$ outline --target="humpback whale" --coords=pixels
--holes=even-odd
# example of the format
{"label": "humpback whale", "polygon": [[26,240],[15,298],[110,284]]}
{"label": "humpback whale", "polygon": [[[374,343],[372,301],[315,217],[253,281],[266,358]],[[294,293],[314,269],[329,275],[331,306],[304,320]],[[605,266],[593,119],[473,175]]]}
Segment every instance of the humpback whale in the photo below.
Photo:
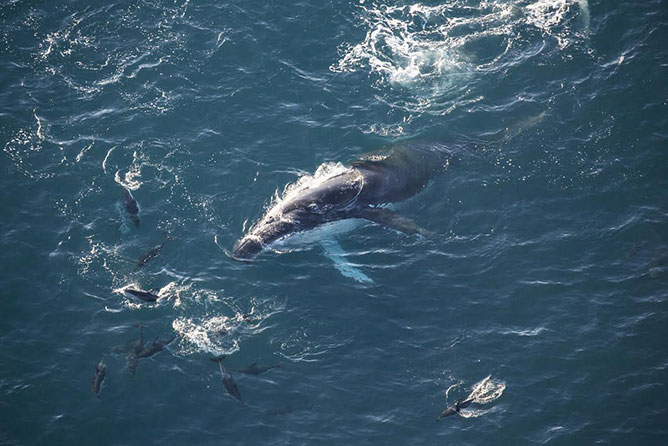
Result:
{"label": "humpback whale", "polygon": [[[265,213],[234,246],[231,258],[243,261],[251,260],[267,247],[287,239],[294,235],[308,232],[335,222],[356,219],[366,220],[409,235],[417,234],[430,239],[434,234],[422,228],[411,219],[398,214],[386,206],[410,198],[424,189],[433,177],[447,168],[452,155],[442,145],[421,143],[407,143],[393,146],[388,149],[363,157],[347,166],[340,165],[326,173],[328,165],[323,165],[309,181],[299,181],[295,184],[287,187],[282,197],[278,197]],[[335,259],[342,274],[364,281],[371,281],[365,275],[355,272]],[[328,254],[342,258],[343,252],[338,244],[329,242],[322,244]]]}

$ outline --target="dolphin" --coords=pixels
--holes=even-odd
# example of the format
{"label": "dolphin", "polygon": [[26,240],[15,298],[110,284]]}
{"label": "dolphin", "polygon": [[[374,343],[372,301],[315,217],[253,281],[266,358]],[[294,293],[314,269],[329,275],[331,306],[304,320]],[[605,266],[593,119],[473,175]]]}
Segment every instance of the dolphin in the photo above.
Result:
{"label": "dolphin", "polygon": [[140,224],[139,211],[139,207],[137,202],[130,192],[127,188],[123,187],[124,194],[123,201],[124,206],[126,211],[137,228]]}
{"label": "dolphin", "polygon": [[353,219],[366,220],[409,235],[417,234],[430,239],[434,234],[422,228],[412,220],[388,209],[385,205],[405,200],[415,195],[424,189],[433,177],[447,168],[451,157],[450,153],[439,145],[414,143],[396,145],[386,150],[363,158],[347,167],[342,165],[327,173],[327,165],[322,165],[310,181],[298,182],[291,187],[287,187],[282,197],[277,199],[264,214],[235,245],[231,254],[232,259],[250,261],[266,248],[299,233],[303,233],[336,222]]}
{"label": "dolphin", "polygon": [[138,290],[130,288],[123,289],[123,291],[146,302],[156,302],[160,297],[152,292],[154,290],[148,291]]}
{"label": "dolphin", "polygon": [[100,362],[95,365],[95,374],[92,380],[91,386],[94,394],[100,399],[101,387],[104,380],[106,375],[106,366],[104,360],[100,360]]}
{"label": "dolphin", "polygon": [[127,356],[127,365],[130,372],[134,377],[138,364],[139,354],[144,350],[143,331],[142,332],[143,326],[142,324],[138,324],[137,326],[139,330],[139,339],[135,345],[133,349]]}
{"label": "dolphin", "polygon": [[471,399],[462,400],[458,400],[455,404],[445,409],[440,415],[438,419],[439,420],[446,417],[459,413],[461,409],[469,406],[473,401],[472,397]]}
{"label": "dolphin", "polygon": [[175,335],[171,338],[166,340],[159,340],[156,338],[149,347],[142,349],[137,355],[138,359],[150,357],[161,351],[168,345],[173,342],[176,337]]}
{"label": "dolphin", "polygon": [[155,246],[137,259],[136,270],[144,266],[149,262],[158,256],[166,241],[174,239],[166,232],[163,232],[165,238],[160,244]]}
{"label": "dolphin", "polygon": [[236,383],[233,378],[222,364],[222,359],[224,359],[226,355],[221,355],[221,356],[210,358],[212,362],[213,361],[218,363],[221,373],[224,386],[228,393],[240,402],[245,405],[245,404],[241,396]]}
{"label": "dolphin", "polygon": [[279,364],[270,366],[258,366],[257,363],[254,363],[245,368],[239,369],[234,369],[234,371],[241,373],[253,375],[258,375],[266,372],[272,369],[277,368],[283,368],[283,364]]}

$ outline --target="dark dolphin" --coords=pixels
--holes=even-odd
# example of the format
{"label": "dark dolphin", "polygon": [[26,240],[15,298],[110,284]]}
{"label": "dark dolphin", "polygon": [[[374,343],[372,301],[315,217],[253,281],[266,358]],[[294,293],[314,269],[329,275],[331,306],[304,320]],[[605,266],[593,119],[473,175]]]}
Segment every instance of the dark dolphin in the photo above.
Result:
{"label": "dark dolphin", "polygon": [[139,208],[137,202],[130,192],[127,188],[123,187],[124,192],[123,203],[126,211],[137,228],[140,224],[140,219],[138,214],[139,212]]}
{"label": "dark dolphin", "polygon": [[175,340],[176,336],[173,336],[172,338],[165,340],[159,340],[156,338],[149,347],[142,349],[137,355],[137,359],[147,358],[152,356],[161,351],[168,345]]}
{"label": "dark dolphin", "polygon": [[381,206],[407,199],[424,189],[432,178],[447,167],[451,156],[443,147],[431,144],[407,144],[394,146],[384,153],[370,156],[355,162],[345,171],[327,178],[315,185],[285,196],[269,209],[234,246],[232,257],[238,260],[250,260],[270,244],[296,233],[306,231],[331,222],[348,219],[364,219],[407,234],[417,234],[430,238],[434,234],[423,229],[413,221]]}
{"label": "dark dolphin", "polygon": [[134,376],[138,365],[139,354],[144,350],[143,333],[143,325],[138,323],[139,334],[139,338],[132,351],[128,354],[127,359],[127,366],[131,374]]}
{"label": "dark dolphin", "polygon": [[156,302],[160,297],[152,292],[150,292],[154,290],[148,291],[138,290],[130,288],[125,288],[127,289],[122,290],[127,293],[144,301],[151,302]]}
{"label": "dark dolphin", "polygon": [[100,399],[101,387],[106,375],[106,366],[104,360],[100,360],[100,362],[95,365],[95,373],[91,385],[93,393]]}
{"label": "dark dolphin", "polygon": [[229,373],[226,368],[222,365],[222,361],[225,357],[224,355],[216,357],[212,358],[210,357],[211,361],[217,362],[219,366],[221,373],[224,386],[229,394],[235,398],[240,402],[245,405],[245,404],[241,396],[236,383],[232,376]]}
{"label": "dark dolphin", "polygon": [[254,363],[245,368],[238,369],[234,369],[234,371],[241,373],[253,375],[258,375],[266,372],[272,369],[277,368],[283,368],[283,364],[279,364],[270,366],[266,366],[262,367],[257,365],[257,363]]}
{"label": "dark dolphin", "polygon": [[438,419],[439,420],[446,417],[459,413],[461,409],[468,407],[473,401],[473,399],[467,399],[465,400],[459,400],[453,405],[445,409],[440,415]]}
{"label": "dark dolphin", "polygon": [[282,415],[287,414],[293,412],[293,409],[289,406],[284,406],[286,407],[282,407],[271,409],[269,409],[265,410],[265,414],[271,416]]}
{"label": "dark dolphin", "polygon": [[138,258],[137,262],[136,269],[138,269],[144,266],[149,262],[158,256],[166,241],[168,240],[172,240],[172,238],[167,232],[163,232],[165,238],[160,244],[155,246]]}

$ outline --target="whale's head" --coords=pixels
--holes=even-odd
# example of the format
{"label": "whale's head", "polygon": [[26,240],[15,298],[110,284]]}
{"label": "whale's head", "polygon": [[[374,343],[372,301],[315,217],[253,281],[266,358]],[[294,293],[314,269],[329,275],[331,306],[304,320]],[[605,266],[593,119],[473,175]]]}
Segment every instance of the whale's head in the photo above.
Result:
{"label": "whale's head", "polygon": [[281,198],[277,199],[264,215],[234,246],[232,256],[236,260],[248,261],[252,259],[265,248],[277,241],[285,239],[293,234],[305,232],[334,219],[339,219],[345,214],[360,192],[363,182],[361,174],[355,170],[338,165],[326,166],[319,169],[314,176],[305,176],[294,185],[287,187]]}
{"label": "whale's head", "polygon": [[264,248],[279,240],[286,238],[292,234],[306,230],[312,226],[304,212],[296,211],[279,214],[279,216],[269,214],[265,216],[252,227],[235,245],[233,249],[232,256],[235,260],[245,261],[249,261],[256,257]]}
{"label": "whale's head", "polygon": [[237,241],[233,249],[232,256],[235,260],[247,261],[252,259],[261,252],[264,246],[261,239],[247,235]]}

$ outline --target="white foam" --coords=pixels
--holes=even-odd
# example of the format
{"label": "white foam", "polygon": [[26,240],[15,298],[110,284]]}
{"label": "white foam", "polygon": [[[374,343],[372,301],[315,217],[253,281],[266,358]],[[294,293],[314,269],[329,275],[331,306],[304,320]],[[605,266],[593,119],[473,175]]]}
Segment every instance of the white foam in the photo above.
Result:
{"label": "white foam", "polygon": [[[533,27],[540,29],[544,35],[555,38],[561,50],[583,37],[582,28],[587,32],[589,25],[589,10],[587,0],[541,0],[529,2],[525,0],[496,0],[479,2],[456,0],[443,5],[431,6],[418,2],[401,6],[362,3],[358,6],[361,25],[367,30],[364,39],[356,43],[342,42],[339,51],[340,59],[329,68],[335,72],[365,71],[378,76],[376,85],[405,88],[422,98],[440,98],[447,97],[463,99],[467,96],[466,84],[480,71],[496,69],[507,52],[521,52],[527,40],[521,37]],[[415,104],[414,110],[428,109],[431,104],[427,102],[420,105]],[[581,26],[573,23],[579,15],[583,19]],[[476,54],[476,47],[483,48],[483,54]],[[518,57],[513,63],[520,63],[523,57]]]}
{"label": "white foam", "polygon": [[231,354],[239,349],[238,337],[234,334],[239,328],[240,324],[245,323],[242,318],[238,317],[231,318],[226,316],[218,315],[214,316],[201,318],[191,318],[181,317],[174,320],[172,324],[173,329],[177,332],[182,340],[181,353],[188,354],[203,352],[209,353],[215,356]]}
{"label": "white foam", "polygon": [[487,404],[499,398],[502,394],[506,387],[506,384],[500,381],[491,378],[491,374],[479,382],[474,385],[472,390],[466,399],[472,399],[474,403],[481,404]]}
{"label": "white foam", "polygon": [[140,180],[142,167],[144,160],[143,156],[138,151],[134,151],[133,156],[133,162],[127,171],[122,176],[120,170],[116,171],[114,178],[117,183],[132,191],[139,189],[142,183]]}
{"label": "white foam", "polygon": [[[485,378],[474,385],[470,393],[464,400],[472,400],[473,404],[480,405],[489,404],[500,397],[503,393],[506,387],[505,383],[496,379],[492,379],[490,375]],[[457,413],[464,418],[475,418],[494,410],[494,408],[489,408],[485,409],[478,407],[469,407],[461,410]],[[460,386],[462,383],[461,381],[448,387],[445,393],[446,398],[448,398],[449,392],[453,389]]]}
{"label": "white foam", "polygon": [[583,29],[588,32],[589,24],[589,12],[587,0],[538,0],[526,7],[527,15],[526,22],[540,29],[545,35],[554,37],[557,41],[560,48],[564,49],[574,42],[573,30],[568,27],[564,28],[568,23],[573,13],[573,6],[576,5],[583,17]]}
{"label": "white foam", "polygon": [[42,122],[38,115],[37,115],[35,111],[33,111],[33,113],[37,123],[37,127],[36,134],[39,139],[43,141],[44,139],[43,127]]}
{"label": "white foam", "polygon": [[431,19],[437,15],[442,19],[448,6],[425,6],[419,3],[408,6],[377,6],[363,7],[362,19],[367,29],[366,35],[363,41],[354,45],[344,44],[340,49],[341,59],[329,68],[335,72],[356,71],[360,69],[366,69],[381,76],[381,81],[396,87],[426,88],[428,96],[436,96],[458,82],[458,78],[465,77],[471,69],[457,50],[452,38],[447,35],[447,24]]}

